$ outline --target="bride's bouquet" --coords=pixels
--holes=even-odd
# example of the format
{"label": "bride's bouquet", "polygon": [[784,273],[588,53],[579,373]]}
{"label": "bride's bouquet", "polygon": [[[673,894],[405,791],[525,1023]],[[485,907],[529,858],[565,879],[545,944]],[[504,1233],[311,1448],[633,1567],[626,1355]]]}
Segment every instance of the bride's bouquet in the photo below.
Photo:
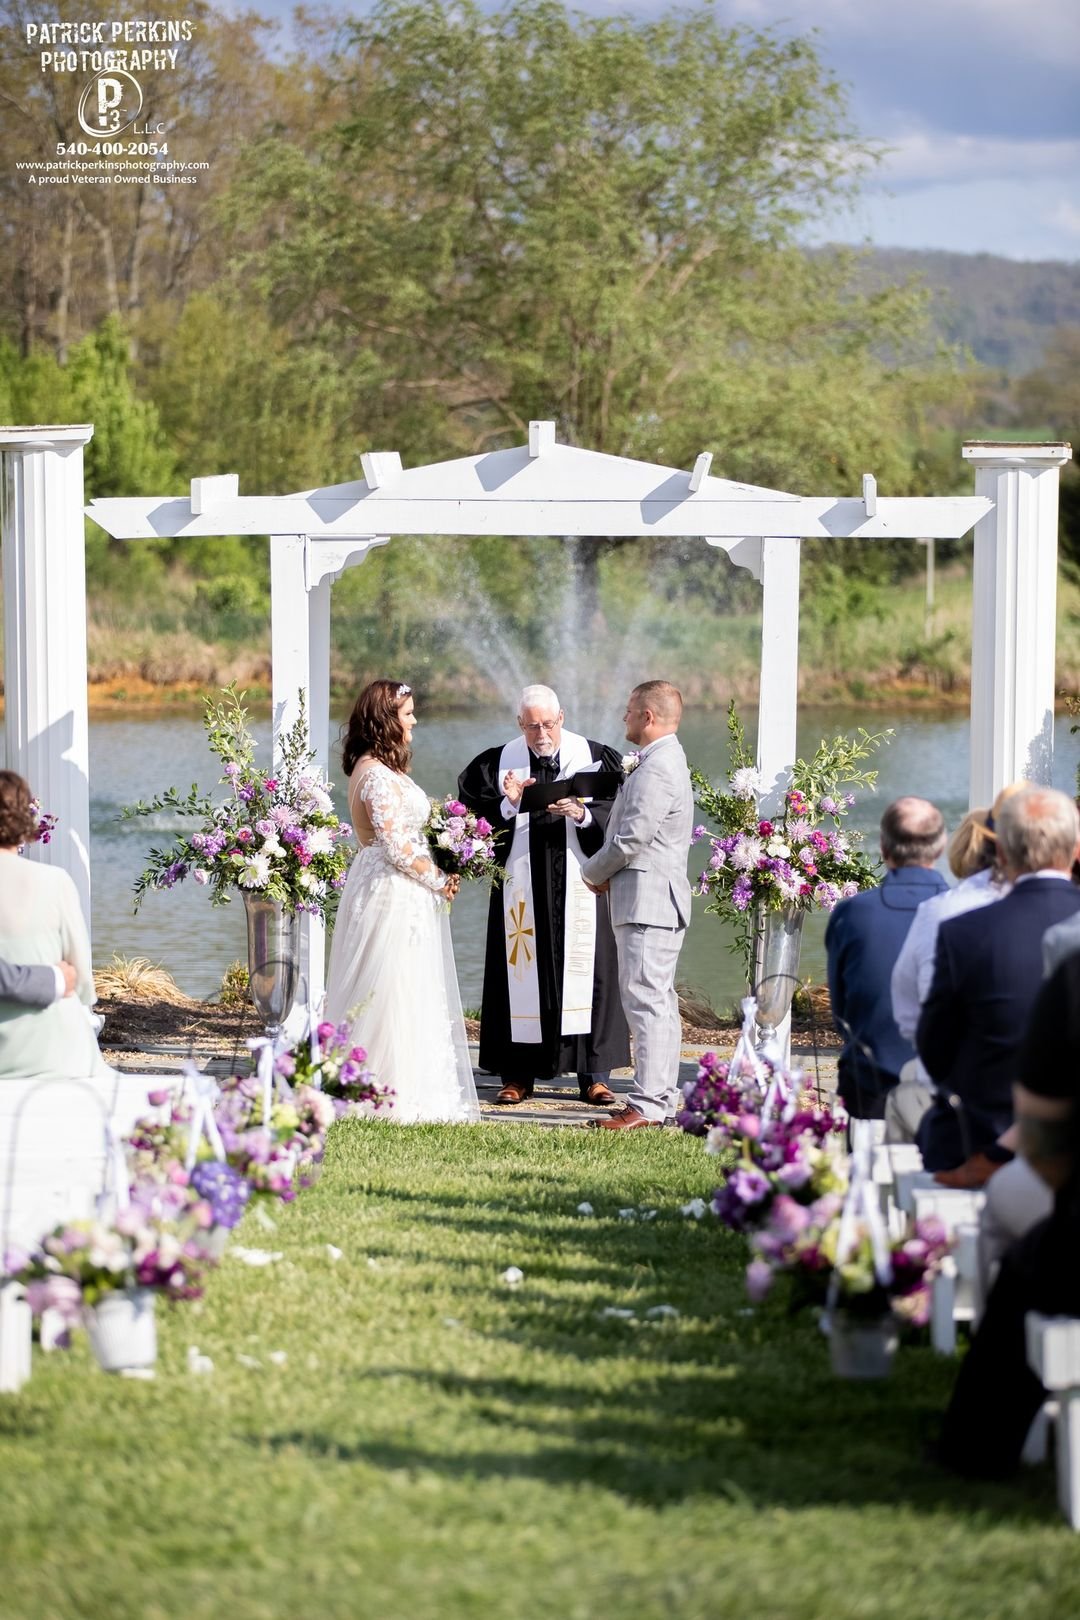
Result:
{"label": "bride's bouquet", "polygon": [[484,879],[498,883],[505,875],[505,870],[496,860],[495,837],[491,824],[483,817],[473,813],[458,799],[433,800],[424,831],[435,864],[442,871],[465,880]]}

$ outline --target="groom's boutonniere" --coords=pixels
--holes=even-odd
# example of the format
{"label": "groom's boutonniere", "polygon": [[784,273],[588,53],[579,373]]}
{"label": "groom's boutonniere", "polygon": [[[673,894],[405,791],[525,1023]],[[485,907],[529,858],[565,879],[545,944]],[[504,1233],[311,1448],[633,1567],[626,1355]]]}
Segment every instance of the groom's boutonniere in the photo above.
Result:
{"label": "groom's boutonniere", "polygon": [[634,751],[622,756],[621,765],[625,777],[628,777],[637,768],[640,763],[640,751]]}

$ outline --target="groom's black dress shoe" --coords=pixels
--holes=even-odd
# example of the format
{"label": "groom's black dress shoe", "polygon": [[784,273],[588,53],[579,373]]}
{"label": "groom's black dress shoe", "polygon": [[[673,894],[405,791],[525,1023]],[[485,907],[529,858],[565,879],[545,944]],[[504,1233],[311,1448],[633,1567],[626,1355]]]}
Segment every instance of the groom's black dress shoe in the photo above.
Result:
{"label": "groom's black dress shoe", "polygon": [[660,1128],[662,1121],[650,1119],[630,1105],[605,1120],[596,1120],[588,1122],[590,1128],[609,1130],[621,1130],[637,1128]]}

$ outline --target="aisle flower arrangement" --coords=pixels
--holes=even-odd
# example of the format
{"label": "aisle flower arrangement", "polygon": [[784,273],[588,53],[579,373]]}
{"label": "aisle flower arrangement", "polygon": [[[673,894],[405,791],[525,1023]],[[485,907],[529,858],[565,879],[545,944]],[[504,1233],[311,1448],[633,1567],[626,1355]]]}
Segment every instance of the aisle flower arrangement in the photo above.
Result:
{"label": "aisle flower arrangement", "polygon": [[765,1223],[750,1239],[754,1256],[747,1268],[748,1297],[758,1302],[770,1292],[777,1277],[785,1274],[791,1279],[793,1305],[830,1304],[856,1318],[874,1320],[889,1312],[909,1327],[925,1326],[930,1320],[932,1280],[952,1246],[944,1225],[934,1216],[914,1222],[910,1233],[887,1242],[886,1254],[891,1275],[886,1283],[879,1280],[871,1231],[864,1221],[856,1222],[842,1259],[838,1260],[843,1198],[830,1194],[807,1207],[788,1197],[775,1200]]}
{"label": "aisle flower arrangement", "polygon": [[3,1265],[7,1276],[24,1284],[31,1309],[36,1316],[46,1309],[56,1310],[69,1328],[81,1319],[84,1308],[98,1304],[110,1293],[146,1288],[172,1301],[194,1300],[202,1295],[206,1273],[215,1263],[208,1238],[214,1224],[211,1204],[184,1187],[174,1196],[162,1197],[160,1188],[133,1187],[130,1204],[110,1218],[79,1219],[60,1224],[27,1253],[8,1252]]}
{"label": "aisle flower arrangement", "polygon": [[279,1056],[275,1063],[275,1072],[299,1088],[311,1088],[332,1099],[336,1118],[367,1117],[381,1109],[393,1107],[393,1094],[390,1089],[379,1085],[372,1071],[366,1067],[367,1055],[365,1048],[352,1042],[348,1023],[337,1025],[325,1020],[317,1026],[314,1038]]}
{"label": "aisle flower arrangement", "polygon": [[756,1069],[746,1061],[729,1064],[706,1052],[700,1064],[697,1079],[686,1086],[676,1122],[690,1134],[704,1136],[706,1151],[729,1161],[727,1175],[714,1194],[711,1207],[721,1222],[732,1230],[748,1233],[766,1221],[775,1200],[787,1196],[805,1205],[844,1188],[845,1182],[838,1154],[841,1121],[799,1089],[799,1079],[758,1058]]}
{"label": "aisle flower arrangement", "polygon": [[296,723],[280,738],[278,763],[269,771],[258,768],[241,695],[231,685],[217,702],[207,698],[204,722],[211,751],[219,760],[228,794],[217,803],[194,787],[183,798],[174,787],[122,811],[120,820],[169,814],[196,820],[202,823],[194,833],[177,835],[169,846],[151,849],[149,862],[135,883],[135,911],[150,891],[167,890],[189,877],[209,889],[213,905],[226,904],[236,890],[283,903],[288,910],[319,916],[333,909],[347,872],[351,831],[334,813],[328,782],[311,766],[314,756],[308,746],[304,693]]}
{"label": "aisle flower arrangement", "polygon": [[505,869],[497,862],[493,829],[487,819],[472,812],[459,800],[449,797],[445,799],[433,799],[424,830],[434,863],[441,871],[461,877],[463,881],[485,880],[491,883],[500,882],[505,876]]}
{"label": "aisle flower arrangement", "polygon": [[749,956],[751,936],[750,913],[755,909],[832,910],[839,900],[878,884],[877,869],[860,846],[861,834],[844,829],[844,821],[856,801],[850,788],[874,788],[877,773],[858,766],[892,736],[888,731],[874,735],[860,728],[854,738],[839,736],[821,742],[810,760],[797,759],[791,769],[791,781],[781,812],[772,818],[760,818],[757,804],[766,787],[748,752],[743,727],[732,701],[727,718],[731,767],[726,788],[715,788],[698,770],[691,771],[698,806],[714,821],[719,831],[711,833],[704,824],[694,828],[694,841],[707,840],[708,854],[696,891],[710,900],[705,910],[736,923],[734,949]]}
{"label": "aisle flower arrangement", "polygon": [[907,1325],[922,1326],[929,1320],[931,1283],[951,1245],[940,1220],[919,1220],[906,1235],[889,1241],[881,1228],[875,1235],[863,1218],[844,1223],[844,1205],[852,1191],[850,1164],[842,1149],[843,1119],[799,1089],[799,1077],[762,1058],[737,1055],[730,1064],[706,1052],[695,1080],[686,1084],[677,1122],[685,1132],[703,1138],[706,1151],[725,1159],[726,1174],[710,1205],[722,1225],[749,1238],[751,1257],[746,1272],[747,1292],[755,1303],[765,1298],[781,1274],[790,1278],[792,1305],[825,1305],[871,1321],[891,1313]]}

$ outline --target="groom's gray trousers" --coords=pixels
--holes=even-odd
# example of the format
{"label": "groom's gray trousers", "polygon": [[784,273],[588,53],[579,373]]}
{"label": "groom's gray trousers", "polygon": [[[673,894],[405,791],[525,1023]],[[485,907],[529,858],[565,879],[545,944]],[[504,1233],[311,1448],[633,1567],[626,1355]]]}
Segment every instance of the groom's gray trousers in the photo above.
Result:
{"label": "groom's gray trousers", "polygon": [[668,927],[639,923],[623,923],[614,927],[618,959],[620,992],[633,1043],[634,1079],[628,1103],[650,1119],[662,1120],[675,1115],[682,1032],[675,978],[677,963],[685,936],[685,926]]}

